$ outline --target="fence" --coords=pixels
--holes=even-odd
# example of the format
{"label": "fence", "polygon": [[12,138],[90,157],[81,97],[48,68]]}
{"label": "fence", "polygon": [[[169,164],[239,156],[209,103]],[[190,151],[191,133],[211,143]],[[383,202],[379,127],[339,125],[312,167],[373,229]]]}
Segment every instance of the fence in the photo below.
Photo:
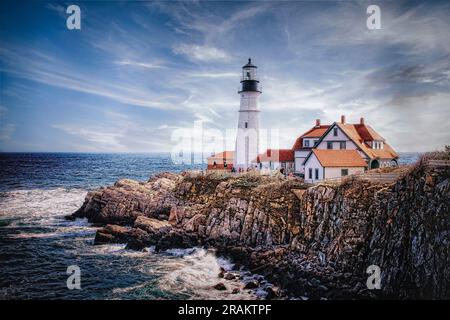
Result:
{"label": "fence", "polygon": [[305,182],[319,183],[323,182],[330,183],[340,183],[345,180],[350,179],[355,179],[368,181],[376,183],[392,183],[398,180],[404,172],[402,170],[397,172],[391,172],[387,173],[379,172],[368,172],[339,177],[329,178],[323,180],[317,181],[311,181],[305,180]]}
{"label": "fence", "polygon": [[435,160],[429,159],[431,160],[426,160],[426,165],[436,167],[446,167],[450,166],[450,160]]}

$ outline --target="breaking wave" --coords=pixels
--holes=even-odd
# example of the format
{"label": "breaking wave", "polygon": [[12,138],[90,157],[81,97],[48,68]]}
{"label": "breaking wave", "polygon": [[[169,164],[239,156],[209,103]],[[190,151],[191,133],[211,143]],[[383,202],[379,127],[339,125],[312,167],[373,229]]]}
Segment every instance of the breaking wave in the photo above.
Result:
{"label": "breaking wave", "polygon": [[[88,190],[78,188],[41,189],[17,190],[0,192],[0,271],[3,275],[0,279],[0,299],[185,299],[255,299],[261,296],[264,292],[244,290],[232,294],[233,289],[242,288],[244,282],[254,276],[244,271],[236,272],[236,279],[227,280],[217,277],[222,268],[230,271],[233,266],[228,260],[216,256],[214,251],[201,248],[167,250],[161,253],[155,253],[154,248],[138,251],[127,250],[124,244],[93,245],[96,228],[84,219],[72,221],[65,220],[64,216],[72,213],[81,206]],[[67,275],[66,270],[69,265],[78,265],[81,270],[81,290],[68,290],[66,286]],[[220,292],[212,287],[219,282],[224,283],[227,289]]]}

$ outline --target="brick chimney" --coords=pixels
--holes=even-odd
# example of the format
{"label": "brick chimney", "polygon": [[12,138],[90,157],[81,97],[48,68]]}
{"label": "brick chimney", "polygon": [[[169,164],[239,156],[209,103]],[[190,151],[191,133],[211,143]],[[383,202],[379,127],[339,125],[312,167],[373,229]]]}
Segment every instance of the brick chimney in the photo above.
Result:
{"label": "brick chimney", "polygon": [[364,119],[362,116],[360,119],[360,124],[363,125],[364,125]]}
{"label": "brick chimney", "polygon": [[341,115],[341,123],[344,124],[345,124],[345,115]]}
{"label": "brick chimney", "polygon": [[319,127],[320,127],[320,119],[316,119],[316,125],[314,126]]}

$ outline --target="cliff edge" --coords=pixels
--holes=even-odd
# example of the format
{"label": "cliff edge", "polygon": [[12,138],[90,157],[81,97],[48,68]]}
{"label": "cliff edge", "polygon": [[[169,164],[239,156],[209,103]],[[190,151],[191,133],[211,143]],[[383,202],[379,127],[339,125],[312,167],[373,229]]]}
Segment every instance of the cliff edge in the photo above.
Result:
{"label": "cliff edge", "polygon": [[[209,174],[186,172],[182,174],[163,173],[143,182],[120,180],[113,185],[89,192],[83,205],[70,218],[87,217],[89,221],[103,225],[96,234],[95,243],[122,242],[133,250],[155,245],[156,250],[197,246],[211,246],[234,260],[238,267],[242,265],[276,283],[289,295],[313,298],[370,298],[377,297],[403,299],[419,298],[450,299],[450,171],[448,166],[430,165],[430,160],[444,157],[448,160],[448,152],[429,154],[412,166],[396,181],[391,183],[376,183],[351,178],[338,184],[307,185],[296,179],[262,176],[250,173],[241,175]],[[366,284],[367,277],[366,268],[371,265],[377,265],[381,271],[381,290],[368,290]]]}

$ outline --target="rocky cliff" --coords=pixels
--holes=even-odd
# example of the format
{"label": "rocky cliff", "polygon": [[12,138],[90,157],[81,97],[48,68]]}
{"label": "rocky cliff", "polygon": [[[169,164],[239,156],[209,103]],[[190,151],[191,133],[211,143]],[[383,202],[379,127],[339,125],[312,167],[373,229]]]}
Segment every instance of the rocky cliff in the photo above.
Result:
{"label": "rocky cliff", "polygon": [[[450,298],[450,214],[449,167],[430,167],[424,162],[411,167],[406,174],[393,184],[379,184],[351,179],[339,184],[308,186],[298,180],[249,174],[234,176],[215,174],[161,174],[144,183],[127,180],[118,181],[114,186],[99,189],[88,194],[83,205],[71,218],[87,217],[90,221],[104,225],[96,234],[96,243],[115,242],[127,242],[129,248],[138,249],[153,245],[159,250],[176,247],[213,246],[222,254],[229,256],[237,263],[266,276],[291,295],[315,298],[356,298],[377,297],[400,298]],[[378,265],[381,271],[381,290],[368,290],[366,286],[366,268],[370,265]]]}

